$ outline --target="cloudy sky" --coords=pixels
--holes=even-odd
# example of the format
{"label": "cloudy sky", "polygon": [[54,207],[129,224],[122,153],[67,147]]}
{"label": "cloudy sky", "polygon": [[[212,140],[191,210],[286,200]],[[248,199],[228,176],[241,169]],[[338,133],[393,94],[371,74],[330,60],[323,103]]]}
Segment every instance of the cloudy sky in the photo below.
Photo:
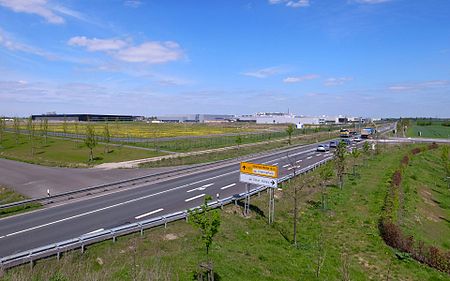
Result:
{"label": "cloudy sky", "polygon": [[152,116],[162,114],[185,113],[222,113],[235,114],[265,111],[288,111],[303,115],[342,114],[379,117],[415,116],[450,117],[450,0],[229,0],[225,1],[199,0],[0,0],[0,115],[23,116],[54,111],[61,113],[114,113]]}

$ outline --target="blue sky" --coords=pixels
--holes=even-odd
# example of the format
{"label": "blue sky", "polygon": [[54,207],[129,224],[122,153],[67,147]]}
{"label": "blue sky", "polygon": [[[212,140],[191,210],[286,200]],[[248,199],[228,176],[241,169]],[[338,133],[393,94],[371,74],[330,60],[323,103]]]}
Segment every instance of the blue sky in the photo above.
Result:
{"label": "blue sky", "polygon": [[110,113],[152,116],[162,114],[185,113],[221,113],[236,114],[266,111],[288,111],[305,115],[339,114],[380,117],[417,116],[450,117],[450,1],[446,0],[230,0],[226,1],[186,0],[117,0],[113,1],[37,0],[0,0],[0,115],[23,116],[54,111],[61,113]]}

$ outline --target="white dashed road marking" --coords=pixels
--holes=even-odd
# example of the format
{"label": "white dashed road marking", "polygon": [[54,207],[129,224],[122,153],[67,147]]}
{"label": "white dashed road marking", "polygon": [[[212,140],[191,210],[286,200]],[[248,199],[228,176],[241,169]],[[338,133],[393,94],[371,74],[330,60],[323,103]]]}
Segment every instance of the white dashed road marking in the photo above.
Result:
{"label": "white dashed road marking", "polygon": [[165,209],[162,208],[146,213],[140,215],[135,217],[135,219],[140,219],[144,217],[149,216],[156,213],[160,212],[164,210]]}
{"label": "white dashed road marking", "polygon": [[228,188],[236,185],[236,183],[232,183],[234,184],[230,184],[226,186],[219,188],[222,190],[224,190]]}
{"label": "white dashed road marking", "polygon": [[201,194],[187,199],[184,201],[187,202],[194,200],[198,198],[200,198],[204,196],[205,196],[205,194]]}

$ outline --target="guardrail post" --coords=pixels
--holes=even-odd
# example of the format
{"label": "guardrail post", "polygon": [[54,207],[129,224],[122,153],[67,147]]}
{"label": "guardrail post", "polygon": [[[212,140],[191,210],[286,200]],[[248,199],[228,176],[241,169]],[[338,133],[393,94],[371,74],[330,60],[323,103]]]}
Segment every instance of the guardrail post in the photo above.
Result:
{"label": "guardrail post", "polygon": [[84,244],[82,242],[81,247],[81,253],[83,254],[85,250]]}
{"label": "guardrail post", "polygon": [[57,259],[59,262],[60,258],[60,250],[58,246],[57,248]]}
{"label": "guardrail post", "polygon": [[112,233],[113,237],[113,242],[116,242],[116,237],[115,232]]}
{"label": "guardrail post", "polygon": [[33,269],[34,264],[33,259],[31,253],[32,252],[29,252],[29,256],[30,262],[29,261],[30,267],[30,269]]}
{"label": "guardrail post", "polygon": [[164,219],[164,227],[167,228],[167,220],[165,216]]}

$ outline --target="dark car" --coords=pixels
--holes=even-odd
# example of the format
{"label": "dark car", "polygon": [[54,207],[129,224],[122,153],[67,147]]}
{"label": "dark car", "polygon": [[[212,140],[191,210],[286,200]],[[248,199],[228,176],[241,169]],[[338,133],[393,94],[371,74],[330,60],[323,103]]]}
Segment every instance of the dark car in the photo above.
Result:
{"label": "dark car", "polygon": [[330,141],[329,146],[331,148],[336,148],[337,146],[337,141]]}

